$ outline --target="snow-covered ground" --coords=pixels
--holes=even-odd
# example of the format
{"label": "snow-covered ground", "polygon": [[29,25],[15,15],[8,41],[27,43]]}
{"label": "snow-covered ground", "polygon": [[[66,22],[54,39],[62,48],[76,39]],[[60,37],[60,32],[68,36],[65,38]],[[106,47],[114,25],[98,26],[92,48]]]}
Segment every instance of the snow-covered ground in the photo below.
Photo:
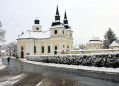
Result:
{"label": "snow-covered ground", "polygon": [[0,86],[10,86],[15,83],[19,81],[20,80],[25,77],[25,74],[21,74],[17,75],[14,75],[16,76],[12,75],[1,77],[0,78]]}
{"label": "snow-covered ground", "polygon": [[[2,77],[0,75],[0,86],[10,86],[20,80],[26,75],[24,74],[20,74],[18,75],[6,75]],[[6,66],[2,64],[2,58],[0,58],[0,70],[4,69]]]}
{"label": "snow-covered ground", "polygon": [[0,56],[0,70],[5,68],[6,66],[2,64],[2,58]]}
{"label": "snow-covered ground", "polygon": [[47,66],[61,68],[66,68],[76,70],[74,69],[79,70],[83,70],[94,71],[99,72],[112,73],[119,73],[119,68],[112,68],[100,67],[86,66],[77,65],[73,65],[59,64],[49,63],[45,63],[39,62],[29,61],[26,59],[18,59],[21,60],[23,62],[34,64],[39,65]]}
{"label": "snow-covered ground", "polygon": [[40,86],[41,82],[40,82],[35,86]]}

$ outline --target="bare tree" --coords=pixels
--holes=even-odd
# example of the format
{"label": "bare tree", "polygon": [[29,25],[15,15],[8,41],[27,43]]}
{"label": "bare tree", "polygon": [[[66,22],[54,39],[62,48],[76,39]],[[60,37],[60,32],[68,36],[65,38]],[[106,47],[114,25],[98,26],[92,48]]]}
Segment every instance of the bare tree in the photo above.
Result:
{"label": "bare tree", "polygon": [[7,48],[7,44],[3,44],[1,47],[1,50],[6,50]]}
{"label": "bare tree", "polygon": [[79,45],[79,49],[86,49],[86,45],[80,44]]}
{"label": "bare tree", "polygon": [[5,36],[6,32],[6,31],[1,28],[2,26],[1,20],[0,22],[0,42],[3,43],[1,42],[6,42]]}
{"label": "bare tree", "polygon": [[16,42],[12,42],[10,43],[6,46],[10,49],[13,49],[10,51],[17,53],[17,43]]}

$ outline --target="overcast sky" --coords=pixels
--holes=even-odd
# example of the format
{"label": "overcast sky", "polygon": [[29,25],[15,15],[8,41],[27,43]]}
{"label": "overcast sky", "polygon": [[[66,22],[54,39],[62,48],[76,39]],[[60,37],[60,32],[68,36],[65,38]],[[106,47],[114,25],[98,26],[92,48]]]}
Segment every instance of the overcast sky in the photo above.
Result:
{"label": "overcast sky", "polygon": [[63,21],[65,9],[67,13],[67,19],[68,17],[69,24],[74,32],[73,31],[74,44],[86,44],[89,40],[90,39],[94,37],[98,37],[102,40],[104,39],[104,35],[106,31],[110,28],[114,31],[118,38],[119,38],[119,0],[0,0],[0,20],[4,26],[1,28],[6,30],[6,35],[7,43],[15,41],[18,37],[18,34],[21,34],[22,30],[25,32],[28,30],[32,30],[32,26],[37,16],[40,21],[40,25],[42,26],[42,31],[49,30],[49,27],[50,29],[52,23],[55,19],[54,17],[56,13],[56,7],[58,3],[59,13],[61,17],[61,21]]}

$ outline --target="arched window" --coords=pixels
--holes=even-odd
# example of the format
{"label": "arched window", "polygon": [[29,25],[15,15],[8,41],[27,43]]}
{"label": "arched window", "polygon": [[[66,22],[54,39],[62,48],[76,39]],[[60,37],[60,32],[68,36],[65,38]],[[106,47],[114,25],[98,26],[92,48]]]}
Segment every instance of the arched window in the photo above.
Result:
{"label": "arched window", "polygon": [[57,50],[57,46],[55,46],[55,50]]}
{"label": "arched window", "polygon": [[57,34],[57,30],[56,31],[55,29],[54,34]]}

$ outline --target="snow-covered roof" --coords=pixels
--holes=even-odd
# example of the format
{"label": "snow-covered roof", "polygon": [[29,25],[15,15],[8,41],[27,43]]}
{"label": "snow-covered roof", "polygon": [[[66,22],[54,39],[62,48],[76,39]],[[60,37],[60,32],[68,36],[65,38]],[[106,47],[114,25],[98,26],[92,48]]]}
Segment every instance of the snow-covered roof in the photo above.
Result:
{"label": "snow-covered roof", "polygon": [[50,30],[46,30],[48,31],[36,32],[28,31],[18,38],[18,39],[27,38],[49,38],[50,36]]}
{"label": "snow-covered roof", "polygon": [[[31,27],[36,26],[40,26],[40,24],[35,24]],[[41,27],[42,27],[42,26],[41,25]]]}
{"label": "snow-covered roof", "polygon": [[92,40],[91,38],[87,44],[96,44],[94,43],[102,44],[103,42],[98,38],[100,37],[93,37]]}
{"label": "snow-covered roof", "polygon": [[[81,51],[105,51],[109,50],[107,51],[117,50],[118,52],[119,49],[96,49],[84,50],[78,49],[80,50],[68,50],[73,52],[74,51],[80,52]],[[56,51],[61,52],[63,50],[58,50]],[[64,50],[65,52],[67,51],[65,50]]]}
{"label": "snow-covered roof", "polygon": [[69,30],[73,32],[70,27],[69,29],[65,29],[65,30]]}
{"label": "snow-covered roof", "polygon": [[71,38],[67,35],[65,35],[66,38]]}
{"label": "snow-covered roof", "polygon": [[60,20],[54,20],[56,21],[52,21],[55,22],[60,22]]}
{"label": "snow-covered roof", "polygon": [[74,44],[73,49],[79,49],[79,46],[75,45]]}
{"label": "snow-covered roof", "polygon": [[56,25],[49,28],[65,28],[61,23],[60,25]]}
{"label": "snow-covered roof", "polygon": [[104,42],[95,41],[91,41],[86,44],[93,44],[97,43],[98,44],[102,44]]}
{"label": "snow-covered roof", "polygon": [[88,41],[97,41],[101,42],[103,41],[98,38],[100,37],[94,37]]}
{"label": "snow-covered roof", "polygon": [[7,52],[5,50],[1,50],[1,53]]}
{"label": "snow-covered roof", "polygon": [[113,41],[109,47],[119,47],[119,44],[115,41]]}

